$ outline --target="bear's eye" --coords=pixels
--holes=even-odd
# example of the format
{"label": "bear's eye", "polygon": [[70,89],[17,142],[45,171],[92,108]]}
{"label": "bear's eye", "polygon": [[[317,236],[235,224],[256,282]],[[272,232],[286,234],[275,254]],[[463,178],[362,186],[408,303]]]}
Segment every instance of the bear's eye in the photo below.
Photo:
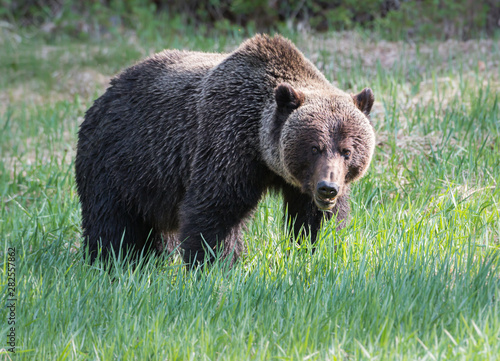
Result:
{"label": "bear's eye", "polygon": [[345,150],[342,150],[342,156],[346,158],[347,160],[350,157],[351,153],[351,151],[347,149],[343,149]]}
{"label": "bear's eye", "polygon": [[317,155],[319,153],[319,149],[317,147],[313,147],[312,146],[311,151],[313,155]]}

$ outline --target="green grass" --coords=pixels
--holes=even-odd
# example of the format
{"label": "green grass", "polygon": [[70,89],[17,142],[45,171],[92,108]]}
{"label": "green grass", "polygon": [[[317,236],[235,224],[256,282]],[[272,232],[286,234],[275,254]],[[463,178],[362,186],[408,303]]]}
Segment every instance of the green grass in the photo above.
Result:
{"label": "green grass", "polygon": [[110,273],[84,263],[80,253],[80,213],[73,172],[77,128],[92,100],[104,91],[107,77],[163,46],[210,51],[229,51],[241,40],[238,36],[204,39],[196,35],[140,38],[125,35],[73,44],[63,38],[50,43],[25,35],[20,43],[8,32],[1,33],[0,60],[0,172],[1,298],[0,347],[7,347],[7,249],[16,248],[16,357],[2,350],[5,359],[28,360],[247,360],[500,360],[500,141],[499,68],[500,48],[498,40],[412,44],[375,42],[354,33],[319,37],[295,35],[296,44],[340,87],[352,93],[370,85],[377,98],[373,113],[379,143],[368,175],[352,188],[352,220],[347,228],[336,234],[333,224],[325,225],[316,252],[311,255],[308,243],[296,246],[282,229],[282,205],[278,195],[266,196],[244,234],[248,252],[231,270],[221,264],[186,274],[178,258],[161,264],[151,261],[136,271],[118,266]]}

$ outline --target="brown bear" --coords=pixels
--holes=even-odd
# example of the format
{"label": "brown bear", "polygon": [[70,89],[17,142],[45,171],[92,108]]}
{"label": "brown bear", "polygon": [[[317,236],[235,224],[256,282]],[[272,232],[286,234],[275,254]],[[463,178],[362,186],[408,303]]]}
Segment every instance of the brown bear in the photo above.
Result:
{"label": "brown bear", "polygon": [[183,250],[185,262],[193,266],[206,258],[213,261],[214,255],[231,256],[233,262],[242,251],[241,228],[268,188],[280,190],[296,236],[304,229],[314,242],[322,221],[335,215],[340,229],[349,213],[349,184],[363,176],[369,166],[375,146],[375,135],[369,116],[374,100],[373,92],[367,88],[355,96],[335,88],[308,59],[288,40],[280,36],[258,35],[246,41],[229,55],[171,50],[160,52],[125,70],[113,79],[108,89],[87,112],[80,128],[76,159],[76,181],[82,209],[82,223],[84,243],[93,262],[101,247],[103,258],[126,251],[147,253],[167,241],[178,242]]}

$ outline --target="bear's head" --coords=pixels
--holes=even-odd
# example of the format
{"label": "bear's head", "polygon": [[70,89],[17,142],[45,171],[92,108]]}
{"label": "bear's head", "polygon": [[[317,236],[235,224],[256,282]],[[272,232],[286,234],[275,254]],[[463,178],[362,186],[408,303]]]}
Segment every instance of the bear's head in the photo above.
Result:
{"label": "bear's head", "polygon": [[287,182],[300,188],[302,192],[310,195],[319,209],[326,211],[333,208],[338,197],[347,192],[349,183],[362,177],[369,166],[375,148],[375,134],[369,116],[374,100],[373,92],[368,88],[355,95],[350,95],[333,87],[319,90],[309,89],[297,90],[287,83],[281,83],[275,89],[275,100],[267,117],[268,121],[261,136],[264,147],[264,157],[269,167],[284,178]]}

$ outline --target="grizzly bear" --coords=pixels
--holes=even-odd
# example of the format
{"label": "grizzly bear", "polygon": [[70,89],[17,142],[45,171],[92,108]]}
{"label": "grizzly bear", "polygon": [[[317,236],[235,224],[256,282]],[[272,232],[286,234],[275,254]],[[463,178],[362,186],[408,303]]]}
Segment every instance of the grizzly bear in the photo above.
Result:
{"label": "grizzly bear", "polygon": [[158,53],[127,69],[111,80],[110,86],[88,111],[80,127],[75,166],[77,187],[81,204],[84,245],[92,263],[99,252],[104,260],[113,252],[149,253],[167,242],[180,244],[187,265],[196,265],[205,259],[210,261],[219,255],[233,262],[242,252],[241,228],[267,190],[274,189],[282,192],[288,216],[294,222],[293,231],[296,237],[303,231],[314,241],[322,222],[335,216],[339,228],[343,227],[349,212],[349,184],[365,174],[374,152],[375,136],[369,114],[375,98],[368,87],[356,95],[348,94],[331,85],[321,72],[288,40],[280,36],[258,35],[242,43],[233,53],[222,54],[169,50]]}

